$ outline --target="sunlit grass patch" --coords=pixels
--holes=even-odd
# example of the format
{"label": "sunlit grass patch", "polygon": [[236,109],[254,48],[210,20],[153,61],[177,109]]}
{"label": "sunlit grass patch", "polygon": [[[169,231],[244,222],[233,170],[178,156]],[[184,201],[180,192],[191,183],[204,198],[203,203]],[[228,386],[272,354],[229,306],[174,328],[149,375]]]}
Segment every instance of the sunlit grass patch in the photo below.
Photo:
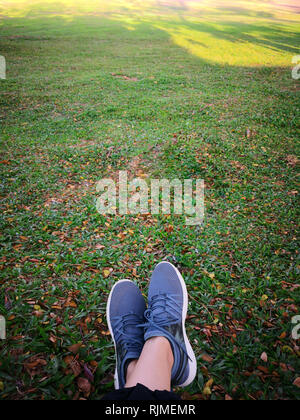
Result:
{"label": "sunlit grass patch", "polygon": [[[3,18],[16,19],[25,18],[31,20],[25,24],[30,28],[30,21],[48,17],[50,25],[53,18],[59,18],[66,24],[75,23],[79,17],[87,16],[110,17],[128,30],[134,33],[139,25],[145,24],[164,30],[175,44],[186,49],[190,53],[206,61],[213,63],[246,66],[291,66],[291,56],[299,51],[300,23],[300,18],[293,13],[294,9],[287,3],[285,7],[280,3],[271,3],[260,1],[254,2],[246,1],[233,3],[229,1],[181,2],[163,2],[159,5],[154,1],[140,2],[132,0],[116,0],[109,2],[62,0],[58,2],[50,0],[27,2],[21,2],[8,1],[2,7],[2,14]],[[94,26],[90,29],[97,30]]]}

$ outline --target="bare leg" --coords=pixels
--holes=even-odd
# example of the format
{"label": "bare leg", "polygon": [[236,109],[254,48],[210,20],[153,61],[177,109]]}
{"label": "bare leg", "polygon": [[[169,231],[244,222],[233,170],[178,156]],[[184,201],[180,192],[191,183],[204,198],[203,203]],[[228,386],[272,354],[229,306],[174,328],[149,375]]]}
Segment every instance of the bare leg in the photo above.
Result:
{"label": "bare leg", "polygon": [[131,362],[128,367],[125,387],[127,388],[136,386],[138,382],[153,391],[158,390],[164,390],[171,391],[171,373],[174,360],[172,348],[168,340],[163,337],[153,337],[146,341],[142,352],[139,359]]}

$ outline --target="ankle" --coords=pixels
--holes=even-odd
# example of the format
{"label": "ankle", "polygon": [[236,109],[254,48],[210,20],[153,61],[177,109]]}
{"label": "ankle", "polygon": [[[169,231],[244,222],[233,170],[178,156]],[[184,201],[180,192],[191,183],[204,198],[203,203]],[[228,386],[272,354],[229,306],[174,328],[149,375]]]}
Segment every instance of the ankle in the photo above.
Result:
{"label": "ankle", "polygon": [[170,365],[171,369],[174,363],[174,357],[172,347],[168,339],[164,337],[160,336],[154,336],[156,337],[152,337],[146,341],[145,345],[149,348],[149,351],[151,351],[150,349],[157,348],[155,349],[159,348],[160,353],[165,355],[167,362]]}
{"label": "ankle", "polygon": [[136,359],[137,360],[133,360],[128,364],[126,372],[126,381],[128,381],[128,380],[134,371],[138,360]]}

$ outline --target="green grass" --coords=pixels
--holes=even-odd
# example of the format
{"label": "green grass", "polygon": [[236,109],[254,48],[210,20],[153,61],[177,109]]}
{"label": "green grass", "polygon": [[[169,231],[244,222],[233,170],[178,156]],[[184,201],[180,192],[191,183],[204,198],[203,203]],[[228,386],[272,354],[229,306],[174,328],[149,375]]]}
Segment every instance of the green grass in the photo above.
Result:
{"label": "green grass", "polygon": [[[185,390],[184,398],[285,399],[299,399],[299,389],[293,384],[299,373],[299,342],[291,338],[293,316],[299,314],[298,210],[297,156],[299,151],[299,83],[291,78],[292,57],[299,53],[299,15],[269,6],[268,2],[206,2],[202,5],[181,1],[181,7],[160,7],[152,2],[111,2],[97,7],[94,1],[83,2],[76,8],[73,1],[48,2],[7,2],[1,13],[0,53],[7,59],[7,80],[0,80],[1,158],[1,200],[0,313],[7,318],[7,339],[0,346],[0,399],[98,399],[113,387],[114,353],[105,318],[106,300],[111,287],[118,279],[133,278],[146,294],[149,277],[156,263],[164,259],[174,262],[184,274],[191,300],[187,328],[198,359],[198,379]],[[183,217],[169,216],[105,217],[98,214],[95,206],[97,181],[127,168],[134,177],[144,173],[149,177],[204,178],[206,185],[206,218],[202,227],[187,227]],[[94,373],[91,393],[79,392],[78,377],[91,378],[84,367]],[[83,343],[70,366],[70,345]],[[210,396],[202,394],[208,379],[214,379]],[[138,79],[132,81],[116,77],[112,73]],[[260,359],[262,352],[268,353],[268,363]]]}

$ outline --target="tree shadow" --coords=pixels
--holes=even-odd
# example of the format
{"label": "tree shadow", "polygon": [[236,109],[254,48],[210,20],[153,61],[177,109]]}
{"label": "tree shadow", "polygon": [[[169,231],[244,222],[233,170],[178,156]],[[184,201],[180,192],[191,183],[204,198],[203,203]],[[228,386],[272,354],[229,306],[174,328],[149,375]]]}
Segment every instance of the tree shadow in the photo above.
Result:
{"label": "tree shadow", "polygon": [[[140,23],[157,26],[173,33],[179,34],[185,31],[186,35],[186,40],[192,44],[196,44],[208,47],[201,39],[203,32],[217,40],[227,41],[233,44],[240,43],[248,43],[276,51],[283,51],[295,54],[299,53],[300,34],[291,32],[286,26],[290,20],[277,18],[274,12],[249,9],[239,4],[234,5],[218,4],[218,8],[198,9],[194,12],[188,0],[155,0],[152,4],[141,5],[139,1],[133,1],[130,8],[125,2],[119,1],[115,12],[109,11],[103,15],[118,21],[122,24],[122,15],[133,20],[136,28]],[[30,19],[42,17],[59,19],[59,12],[63,21],[63,16],[72,16],[73,9],[58,1],[50,4],[37,3],[29,7],[26,18]],[[195,39],[188,31],[199,34]],[[257,18],[257,22],[253,22],[253,18]],[[300,10],[295,4],[294,8]],[[282,7],[288,7],[283,3]]]}
{"label": "tree shadow", "polygon": [[[172,21],[167,22],[167,26],[174,31],[179,33],[184,29],[188,31],[192,31],[209,34],[218,39],[228,41],[234,44],[240,42],[249,43],[271,49],[284,51],[296,54],[299,53],[299,47],[300,33],[292,33],[278,24],[268,25],[260,25],[248,23],[229,21],[222,21],[221,29],[211,24],[203,22],[196,23],[187,21],[182,19],[179,23]],[[259,36],[254,34],[259,34]]]}
{"label": "tree shadow", "polygon": [[[156,39],[167,40],[174,43],[173,35],[182,36],[188,44],[197,48],[198,46],[207,50],[212,47],[205,40],[204,34],[216,40],[225,41],[237,48],[242,44],[258,46],[274,51],[280,51],[295,54],[299,54],[299,44],[300,34],[290,30],[277,19],[275,19],[272,13],[250,10],[237,6],[223,7],[218,11],[209,11],[207,22],[203,9],[191,20],[189,0],[178,0],[170,6],[170,1],[156,0],[150,9],[155,15],[147,15],[143,9],[138,10],[138,2],[134,3],[135,7],[130,9],[122,3],[119,8],[119,13],[109,12],[105,14],[97,13],[75,16],[71,15],[69,20],[64,17],[73,12],[58,1],[52,4],[50,9],[35,3],[29,10],[26,18],[12,18],[6,21],[9,27],[16,26],[20,33],[15,35],[16,39],[21,37],[36,36],[31,34],[31,27],[35,26],[33,32],[37,31],[38,25],[45,40],[49,38],[47,34],[47,28],[55,31],[53,36],[59,36],[58,28],[62,28],[65,34],[73,34],[77,32],[80,39],[80,31],[90,32],[91,36],[97,36],[103,22],[108,26],[113,25],[124,29],[124,36],[131,39],[147,36],[153,43]],[[265,19],[256,23],[236,20],[222,19],[216,23],[208,20],[210,16],[219,16],[224,12],[231,14],[237,14],[252,18],[258,16]],[[213,64],[213,62],[201,57],[201,52],[197,57],[201,62]],[[129,17],[132,25],[131,32],[128,32],[128,25],[125,18]],[[179,47],[190,53],[187,48],[177,45]],[[162,10],[170,14],[159,14]],[[14,44],[12,48],[16,49],[18,45]],[[54,13],[60,12],[61,16]],[[41,41],[41,36],[36,39]]]}

